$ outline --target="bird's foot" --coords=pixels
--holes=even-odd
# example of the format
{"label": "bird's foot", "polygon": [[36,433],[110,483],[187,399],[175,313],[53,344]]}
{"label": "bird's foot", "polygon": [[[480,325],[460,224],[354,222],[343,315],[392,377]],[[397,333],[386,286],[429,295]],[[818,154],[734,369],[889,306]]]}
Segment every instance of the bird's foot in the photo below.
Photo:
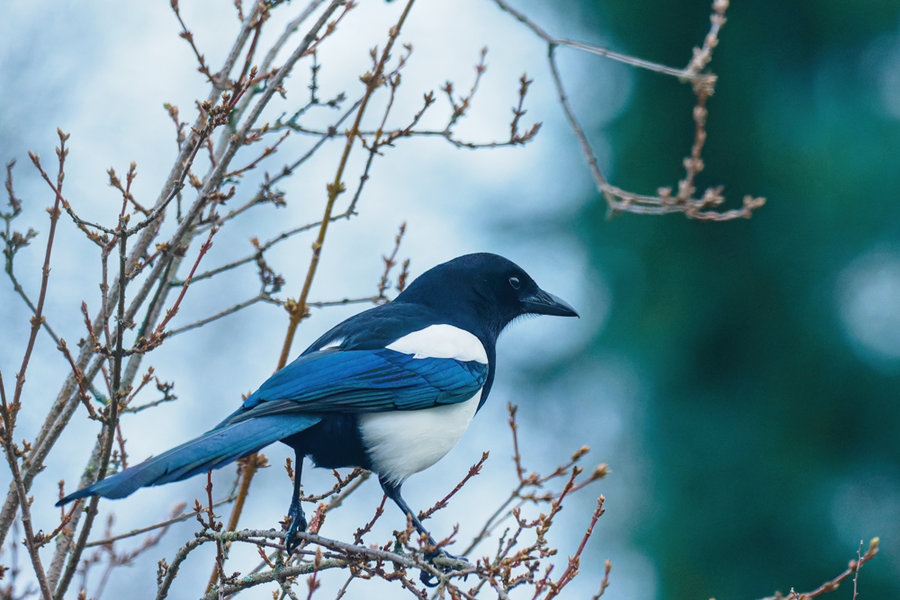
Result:
{"label": "bird's foot", "polygon": [[287,551],[289,557],[299,545],[301,540],[297,534],[301,532],[305,532],[307,528],[307,522],[302,509],[298,504],[296,507],[292,506],[288,514],[290,522],[285,538],[285,544]]}
{"label": "bird's foot", "polygon": [[[439,548],[425,553],[424,558],[429,562],[434,564],[434,559],[439,558],[443,558],[455,561],[460,561],[468,563],[467,558],[456,556]],[[422,570],[420,573],[420,581],[427,587],[436,587],[440,581],[439,577],[428,571]],[[452,567],[448,565],[433,565],[445,574],[458,569],[458,567]]]}

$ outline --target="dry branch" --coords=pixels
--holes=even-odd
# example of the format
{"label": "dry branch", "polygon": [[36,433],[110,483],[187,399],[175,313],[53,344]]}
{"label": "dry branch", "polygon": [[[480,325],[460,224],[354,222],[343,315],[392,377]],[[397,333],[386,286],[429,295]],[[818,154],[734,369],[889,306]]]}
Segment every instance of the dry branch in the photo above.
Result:
{"label": "dry branch", "polygon": [[[695,49],[685,69],[677,69],[614,52],[607,49],[553,36],[505,0],[493,0],[497,6],[527,27],[547,45],[549,66],[560,104],[579,145],[598,192],[603,195],[612,214],[626,212],[648,215],[680,213],[689,218],[712,221],[722,221],[751,217],[753,212],[764,205],[766,199],[746,195],[739,209],[719,210],[725,201],[721,186],[708,188],[698,196],[693,182],[704,167],[701,155],[706,138],[706,104],[714,89],[716,75],[705,71],[717,46],[719,33],[726,20],[728,0],[713,0],[710,27],[701,47]],[[674,78],[691,85],[697,101],[692,113],[696,131],[689,157],[684,159],[685,175],[677,184],[677,193],[673,194],[671,187],[660,186],[656,195],[636,193],[612,185],[600,170],[594,151],[570,101],[563,78],[559,72],[556,53],[559,48],[570,48],[601,56]]]}

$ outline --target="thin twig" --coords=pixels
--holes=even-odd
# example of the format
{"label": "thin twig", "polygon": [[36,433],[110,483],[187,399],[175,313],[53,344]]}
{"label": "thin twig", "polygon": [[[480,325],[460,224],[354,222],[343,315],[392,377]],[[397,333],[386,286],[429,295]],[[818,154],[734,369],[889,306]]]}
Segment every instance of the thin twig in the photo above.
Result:
{"label": "thin twig", "polygon": [[26,501],[20,502],[20,517],[25,533],[25,546],[28,551],[39,587],[44,600],[51,600],[52,594],[39,553],[39,544],[35,536],[30,508],[31,502],[27,495],[19,467],[17,451],[12,441],[12,420],[10,416],[14,408],[7,401],[4,382],[0,371],[0,397],[3,422],[2,443],[10,470],[12,474],[15,492]]}
{"label": "thin twig", "polygon": [[[612,213],[625,212],[649,215],[680,213],[692,219],[715,221],[725,221],[741,218],[748,218],[765,203],[765,199],[746,195],[740,208],[722,211],[718,208],[725,202],[721,187],[711,187],[695,197],[694,179],[703,168],[701,153],[705,140],[706,101],[713,92],[716,76],[705,71],[712,57],[712,52],[718,43],[718,35],[726,20],[727,0],[713,0],[710,28],[700,48],[696,48],[686,68],[676,69],[579,42],[554,37],[505,0],[493,0],[498,7],[526,26],[547,44],[549,66],[559,102],[579,145],[597,189],[603,196]],[[696,128],[695,137],[689,157],[684,160],[685,176],[677,185],[677,193],[673,194],[670,187],[659,187],[656,195],[641,194],[622,189],[610,184],[602,173],[592,147],[571,105],[557,65],[556,49],[566,47],[588,52],[691,83],[697,101],[693,111]]]}
{"label": "thin twig", "polygon": [[854,575],[854,594],[855,592],[855,577],[862,565],[875,557],[879,550],[880,539],[877,537],[870,539],[868,550],[862,556],[858,556],[856,560],[851,560],[847,568],[837,576],[829,580],[810,592],[798,593],[792,590],[790,594],[786,596],[779,594],[761,599],[764,600],[808,600],[838,589],[841,582]]}
{"label": "thin twig", "polygon": [[[26,484],[19,466],[19,458],[14,445],[14,432],[17,414],[21,407],[21,399],[27,371],[38,333],[43,319],[43,309],[49,285],[50,264],[57,223],[59,218],[63,183],[65,175],[64,165],[68,151],[64,144],[70,136],[57,129],[60,143],[56,150],[59,165],[53,206],[50,210],[50,227],[43,262],[40,290],[31,323],[31,328],[20,368],[16,376],[16,383],[12,400],[8,404],[4,385],[0,374],[0,394],[2,394],[2,416],[3,424],[2,441],[9,466],[13,476],[14,487],[26,536],[26,544],[42,595],[48,600],[52,597],[51,587],[43,567],[38,551],[39,545],[34,533]],[[31,155],[33,163],[38,160],[36,155]]]}

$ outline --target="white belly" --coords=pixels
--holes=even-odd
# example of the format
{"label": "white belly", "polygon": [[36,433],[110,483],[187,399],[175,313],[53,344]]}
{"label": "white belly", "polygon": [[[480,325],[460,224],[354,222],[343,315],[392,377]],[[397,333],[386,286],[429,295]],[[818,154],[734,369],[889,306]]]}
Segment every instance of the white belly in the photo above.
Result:
{"label": "white belly", "polygon": [[391,411],[360,415],[359,425],[364,445],[367,449],[375,472],[394,483],[401,483],[412,474],[432,466],[455,446],[469,425],[477,409],[481,395],[480,389],[471,399],[460,403],[413,411]]}

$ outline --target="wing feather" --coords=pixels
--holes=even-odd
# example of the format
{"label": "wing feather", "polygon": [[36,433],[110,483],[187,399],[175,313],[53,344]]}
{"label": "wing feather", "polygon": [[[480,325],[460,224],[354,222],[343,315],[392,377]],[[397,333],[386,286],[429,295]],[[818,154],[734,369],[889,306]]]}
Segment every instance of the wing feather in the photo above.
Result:
{"label": "wing feather", "polygon": [[415,358],[411,355],[387,349],[361,350],[346,350],[328,348],[301,356],[264,382],[257,391],[246,399],[241,409],[225,421],[237,422],[266,415],[308,413],[312,414],[377,412],[388,410],[416,410],[467,401],[484,385],[488,372],[487,365],[473,361],[460,361],[444,358]]}

